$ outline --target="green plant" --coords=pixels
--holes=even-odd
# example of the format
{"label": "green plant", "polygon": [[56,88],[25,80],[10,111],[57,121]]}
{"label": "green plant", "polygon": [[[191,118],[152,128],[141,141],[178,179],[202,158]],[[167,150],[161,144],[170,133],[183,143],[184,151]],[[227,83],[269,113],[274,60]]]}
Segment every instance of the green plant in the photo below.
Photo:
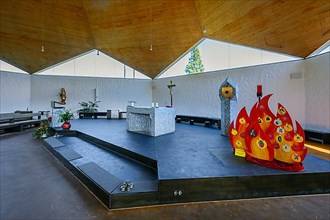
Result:
{"label": "green plant", "polygon": [[42,121],[38,127],[34,130],[33,137],[37,139],[40,139],[45,138],[49,136],[50,136],[50,132],[51,132],[49,125],[49,121]]}
{"label": "green plant", "polygon": [[81,107],[82,108],[77,111],[80,112],[95,112],[99,111],[96,109],[99,107],[97,103],[101,102],[99,101],[94,101],[96,102],[89,101],[87,102],[80,102],[79,104]]}
{"label": "green plant", "polygon": [[196,47],[191,51],[191,55],[190,57],[187,65],[186,66],[185,72],[188,74],[191,74],[203,72],[205,69],[200,55],[200,51],[199,51],[198,47]]}
{"label": "green plant", "polygon": [[72,113],[70,109],[64,109],[64,110],[58,113],[59,117],[59,121],[62,122],[68,121],[72,119],[74,119],[73,113]]}

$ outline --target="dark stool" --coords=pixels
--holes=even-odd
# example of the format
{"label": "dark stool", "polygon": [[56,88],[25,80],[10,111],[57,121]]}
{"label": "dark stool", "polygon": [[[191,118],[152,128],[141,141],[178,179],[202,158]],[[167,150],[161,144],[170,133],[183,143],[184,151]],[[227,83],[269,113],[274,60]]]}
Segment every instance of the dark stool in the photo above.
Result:
{"label": "dark stool", "polygon": [[[127,112],[119,112],[119,119],[127,118],[126,117]],[[125,118],[124,116],[125,114]]]}
{"label": "dark stool", "polygon": [[107,115],[106,113],[107,119],[109,119],[114,118],[112,116],[112,112],[117,112],[119,118],[119,110],[107,110]]}

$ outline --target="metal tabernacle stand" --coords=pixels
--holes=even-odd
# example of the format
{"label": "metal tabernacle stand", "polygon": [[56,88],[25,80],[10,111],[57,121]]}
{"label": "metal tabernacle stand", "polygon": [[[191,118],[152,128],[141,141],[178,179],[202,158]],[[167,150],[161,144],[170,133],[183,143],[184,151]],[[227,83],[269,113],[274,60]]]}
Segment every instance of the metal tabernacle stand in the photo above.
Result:
{"label": "metal tabernacle stand", "polygon": [[233,121],[237,114],[237,106],[238,88],[237,84],[232,80],[228,77],[220,86],[219,92],[219,96],[221,100],[221,134],[225,136],[228,136],[228,132],[231,121]]}

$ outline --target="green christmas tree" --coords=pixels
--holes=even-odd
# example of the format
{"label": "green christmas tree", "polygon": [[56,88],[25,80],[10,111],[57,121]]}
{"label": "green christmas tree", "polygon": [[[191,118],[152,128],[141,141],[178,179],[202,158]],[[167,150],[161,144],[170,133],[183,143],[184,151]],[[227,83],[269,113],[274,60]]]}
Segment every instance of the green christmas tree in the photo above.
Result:
{"label": "green christmas tree", "polygon": [[188,74],[192,74],[202,72],[205,70],[204,66],[201,59],[200,52],[198,48],[199,47],[195,47],[191,52],[191,56],[190,56],[188,64],[186,65],[185,72]]}

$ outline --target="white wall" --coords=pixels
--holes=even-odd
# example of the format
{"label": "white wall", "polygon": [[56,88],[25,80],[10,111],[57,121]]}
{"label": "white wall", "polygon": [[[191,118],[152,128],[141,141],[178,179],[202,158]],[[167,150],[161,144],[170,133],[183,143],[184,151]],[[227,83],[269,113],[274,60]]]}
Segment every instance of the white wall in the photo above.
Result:
{"label": "white wall", "polygon": [[306,78],[305,83],[306,105],[305,109],[306,115],[306,127],[313,129],[318,129],[328,131],[330,131],[330,53],[326,53],[321,55],[307,59],[306,61]]}
{"label": "white wall", "polygon": [[94,91],[96,88],[97,94],[97,100],[101,100],[99,111],[105,111],[108,109],[126,109],[128,102],[132,100],[137,102],[137,105],[151,105],[152,99],[151,86],[152,82],[148,79],[129,79],[109,78],[87,77],[54,76],[32,75],[32,76],[25,74],[1,71],[0,78],[1,82],[0,113],[13,112],[16,110],[26,110],[27,108],[34,111],[45,110],[51,110],[51,101],[60,101],[59,92],[62,87],[66,89],[67,95],[67,103],[66,107],[75,112],[80,108],[78,103],[84,101],[94,101]]}
{"label": "white wall", "polygon": [[98,111],[105,111],[108,109],[118,109],[125,110],[128,102],[132,100],[136,101],[138,105],[151,105],[152,100],[151,87],[151,80],[135,79],[100,78],[96,77],[47,76],[37,75],[33,75],[31,79],[31,107],[34,111],[41,110],[51,110],[51,101],[60,101],[59,93],[61,88],[65,88],[67,94],[66,107],[75,112],[80,108],[78,103],[84,101],[94,101],[94,89],[97,89],[97,100],[100,100]]}
{"label": "white wall", "polygon": [[30,109],[30,96],[31,80],[30,75],[26,74],[19,73],[15,73],[4,71],[0,71],[0,94],[1,92],[0,101],[0,113],[8,113],[13,112],[17,110],[23,110]]}
{"label": "white wall", "polygon": [[[280,63],[217,71],[206,73],[159,79],[153,81],[153,102],[157,102],[163,106],[170,103],[169,92],[167,86],[171,79],[176,86],[173,91],[174,97],[174,105],[177,114],[188,115],[214,117],[220,117],[220,100],[218,94],[218,90],[221,83],[229,76],[238,84],[239,91],[238,98],[238,112],[242,107],[246,106],[249,111],[253,104],[257,101],[256,92],[256,88],[258,84],[262,84],[264,95],[272,93],[274,94],[270,101],[270,106],[274,113],[277,111],[277,103],[279,102],[287,108],[292,118],[298,121],[303,125],[305,122],[305,101],[304,60]],[[290,79],[291,73],[301,73],[301,79]]]}
{"label": "white wall", "polygon": [[[94,89],[97,88],[98,100],[101,100],[99,110],[104,111],[108,109],[125,109],[128,101],[133,100],[137,101],[137,105],[148,105],[152,102],[158,102],[161,107],[170,104],[169,92],[167,85],[171,79],[176,85],[174,92],[174,104],[177,114],[214,117],[220,117],[220,100],[218,96],[219,85],[229,76],[239,85],[238,110],[245,106],[250,109],[257,100],[256,95],[256,86],[262,83],[264,94],[274,93],[270,101],[270,105],[274,113],[278,101],[287,108],[293,119],[298,121],[305,127],[330,131],[330,63],[330,52],[304,61],[295,61],[211,72],[207,73],[153,80],[82,77],[56,76],[31,75],[1,71],[0,76],[1,87],[0,108],[1,113],[30,109],[34,111],[43,110],[51,110],[50,104],[51,100],[60,101],[59,92],[63,86],[67,92],[67,107],[75,111],[80,108],[78,103],[82,101],[94,100]],[[302,79],[290,79],[291,73],[302,73]]]}

